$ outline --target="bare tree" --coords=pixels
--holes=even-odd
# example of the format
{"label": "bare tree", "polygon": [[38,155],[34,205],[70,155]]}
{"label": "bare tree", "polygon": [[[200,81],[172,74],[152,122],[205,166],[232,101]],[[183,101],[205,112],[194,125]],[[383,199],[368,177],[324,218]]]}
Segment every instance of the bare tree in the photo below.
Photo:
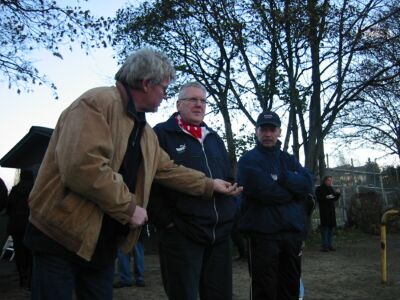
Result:
{"label": "bare tree", "polygon": [[400,96],[399,81],[396,86],[386,85],[363,93],[364,99],[345,108],[340,115],[340,122],[335,126],[338,127],[335,136],[341,140],[345,144],[350,144],[356,148],[363,146],[378,149],[389,155],[394,155],[400,159]]}
{"label": "bare tree", "polygon": [[[213,110],[222,114],[229,153],[234,164],[236,151],[232,129],[232,117],[239,112],[254,125],[254,118],[263,108],[289,112],[289,125],[284,145],[285,149],[292,141],[295,155],[299,156],[301,145],[304,151],[306,166],[316,173],[324,174],[324,142],[336,121],[339,113],[348,105],[361,100],[361,93],[371,87],[387,83],[399,74],[399,61],[393,60],[384,64],[370,64],[366,58],[389,45],[390,39],[383,37],[376,43],[367,43],[373,29],[395,18],[399,11],[396,2],[391,0],[340,1],[316,0],[301,1],[279,0],[262,1],[258,0],[230,1],[193,0],[189,1],[159,0],[151,3],[146,3],[137,9],[128,8],[119,12],[115,20],[117,28],[113,43],[120,51],[120,55],[124,56],[134,48],[146,45],[157,47],[169,53],[184,76],[189,76],[204,83],[214,100]],[[364,72],[367,67],[371,72]]]}
{"label": "bare tree", "polygon": [[385,75],[388,80],[383,84],[375,84],[370,86],[360,93],[361,101],[348,106],[339,113],[339,122],[335,125],[334,136],[340,138],[347,144],[351,138],[353,147],[358,147],[362,146],[376,148],[381,150],[388,155],[394,155],[400,158],[400,119],[399,115],[400,103],[400,78],[399,74],[400,48],[400,14],[397,6],[390,7],[395,12],[391,18],[385,18],[384,21],[371,28],[365,35],[361,46],[364,56],[362,76],[369,77],[383,66],[394,65],[398,67],[386,70]]}
{"label": "bare tree", "polygon": [[1,0],[0,5],[0,45],[0,74],[3,80],[7,80],[9,89],[15,87],[19,94],[22,90],[29,91],[32,84],[49,84],[55,94],[56,86],[47,79],[34,65],[30,56],[32,52],[38,49],[45,49],[51,52],[56,57],[62,58],[59,48],[60,44],[80,41],[80,46],[87,51],[92,47],[105,46],[105,30],[108,24],[104,18],[96,19],[87,11],[78,6],[73,7],[67,6],[63,7],[58,5],[55,1],[40,0],[29,0],[21,1]]}

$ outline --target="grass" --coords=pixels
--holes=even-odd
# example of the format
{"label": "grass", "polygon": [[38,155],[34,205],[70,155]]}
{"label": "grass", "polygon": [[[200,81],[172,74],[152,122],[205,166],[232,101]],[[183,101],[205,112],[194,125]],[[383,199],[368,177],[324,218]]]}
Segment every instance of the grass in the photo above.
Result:
{"label": "grass", "polygon": [[[369,234],[367,234],[358,229],[350,228],[336,228],[334,232],[334,240],[335,244],[339,244],[341,245],[369,239],[372,236]],[[310,232],[306,241],[306,247],[319,247],[321,243],[321,235],[319,229],[315,229]]]}

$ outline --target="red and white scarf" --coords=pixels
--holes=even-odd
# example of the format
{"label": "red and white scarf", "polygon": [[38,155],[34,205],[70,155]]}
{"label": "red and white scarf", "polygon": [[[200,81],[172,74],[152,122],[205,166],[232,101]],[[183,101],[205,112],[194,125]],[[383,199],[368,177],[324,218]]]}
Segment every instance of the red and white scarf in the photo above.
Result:
{"label": "red and white scarf", "polygon": [[178,125],[183,131],[199,140],[201,143],[205,140],[204,139],[209,132],[205,126],[198,126],[190,124],[184,121],[180,115],[181,114],[177,114],[175,118],[178,124]]}

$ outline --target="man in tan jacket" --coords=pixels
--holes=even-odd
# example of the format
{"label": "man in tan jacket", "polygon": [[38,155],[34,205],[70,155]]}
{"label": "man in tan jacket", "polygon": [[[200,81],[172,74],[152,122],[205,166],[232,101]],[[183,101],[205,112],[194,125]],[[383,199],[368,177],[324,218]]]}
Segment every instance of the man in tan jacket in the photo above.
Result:
{"label": "man in tan jacket", "polygon": [[34,258],[31,299],[44,299],[71,300],[74,290],[78,299],[112,299],[115,255],[119,246],[128,251],[132,248],[140,232],[140,227],[147,219],[146,208],[153,179],[160,184],[192,195],[210,198],[214,192],[235,195],[241,192],[241,188],[222,180],[206,178],[203,173],[176,165],[159,146],[156,135],[146,122],[145,112],[155,112],[166,95],[166,89],[175,76],[175,71],[167,57],[163,53],[150,49],[142,49],[129,56],[115,76],[117,86],[94,88],[84,93],[62,113],[54,131],[29,200],[31,215],[24,242],[33,250]]}

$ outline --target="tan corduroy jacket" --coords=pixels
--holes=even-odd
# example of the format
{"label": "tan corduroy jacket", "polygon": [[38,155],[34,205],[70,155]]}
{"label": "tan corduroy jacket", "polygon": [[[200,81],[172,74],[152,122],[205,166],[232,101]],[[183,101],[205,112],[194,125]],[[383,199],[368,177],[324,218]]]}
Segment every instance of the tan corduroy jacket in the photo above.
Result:
{"label": "tan corduroy jacket", "polygon": [[[159,146],[157,138],[150,126],[146,124],[140,143],[143,157],[138,174],[135,194],[130,193],[121,176],[118,172],[127,148],[128,138],[136,122],[127,114],[128,98],[122,85],[118,83],[116,87],[100,87],[87,91],[68,107],[61,115],[52,136],[29,200],[31,212],[29,221],[47,235],[71,251],[89,261],[94,253],[100,231],[103,217],[105,213],[123,224],[127,224],[133,213],[136,205],[147,207],[151,185],[153,180],[166,186],[189,194],[208,198],[212,196],[213,182],[202,173],[176,165]],[[126,251],[132,248],[139,234],[139,230],[132,230],[121,247]]]}

